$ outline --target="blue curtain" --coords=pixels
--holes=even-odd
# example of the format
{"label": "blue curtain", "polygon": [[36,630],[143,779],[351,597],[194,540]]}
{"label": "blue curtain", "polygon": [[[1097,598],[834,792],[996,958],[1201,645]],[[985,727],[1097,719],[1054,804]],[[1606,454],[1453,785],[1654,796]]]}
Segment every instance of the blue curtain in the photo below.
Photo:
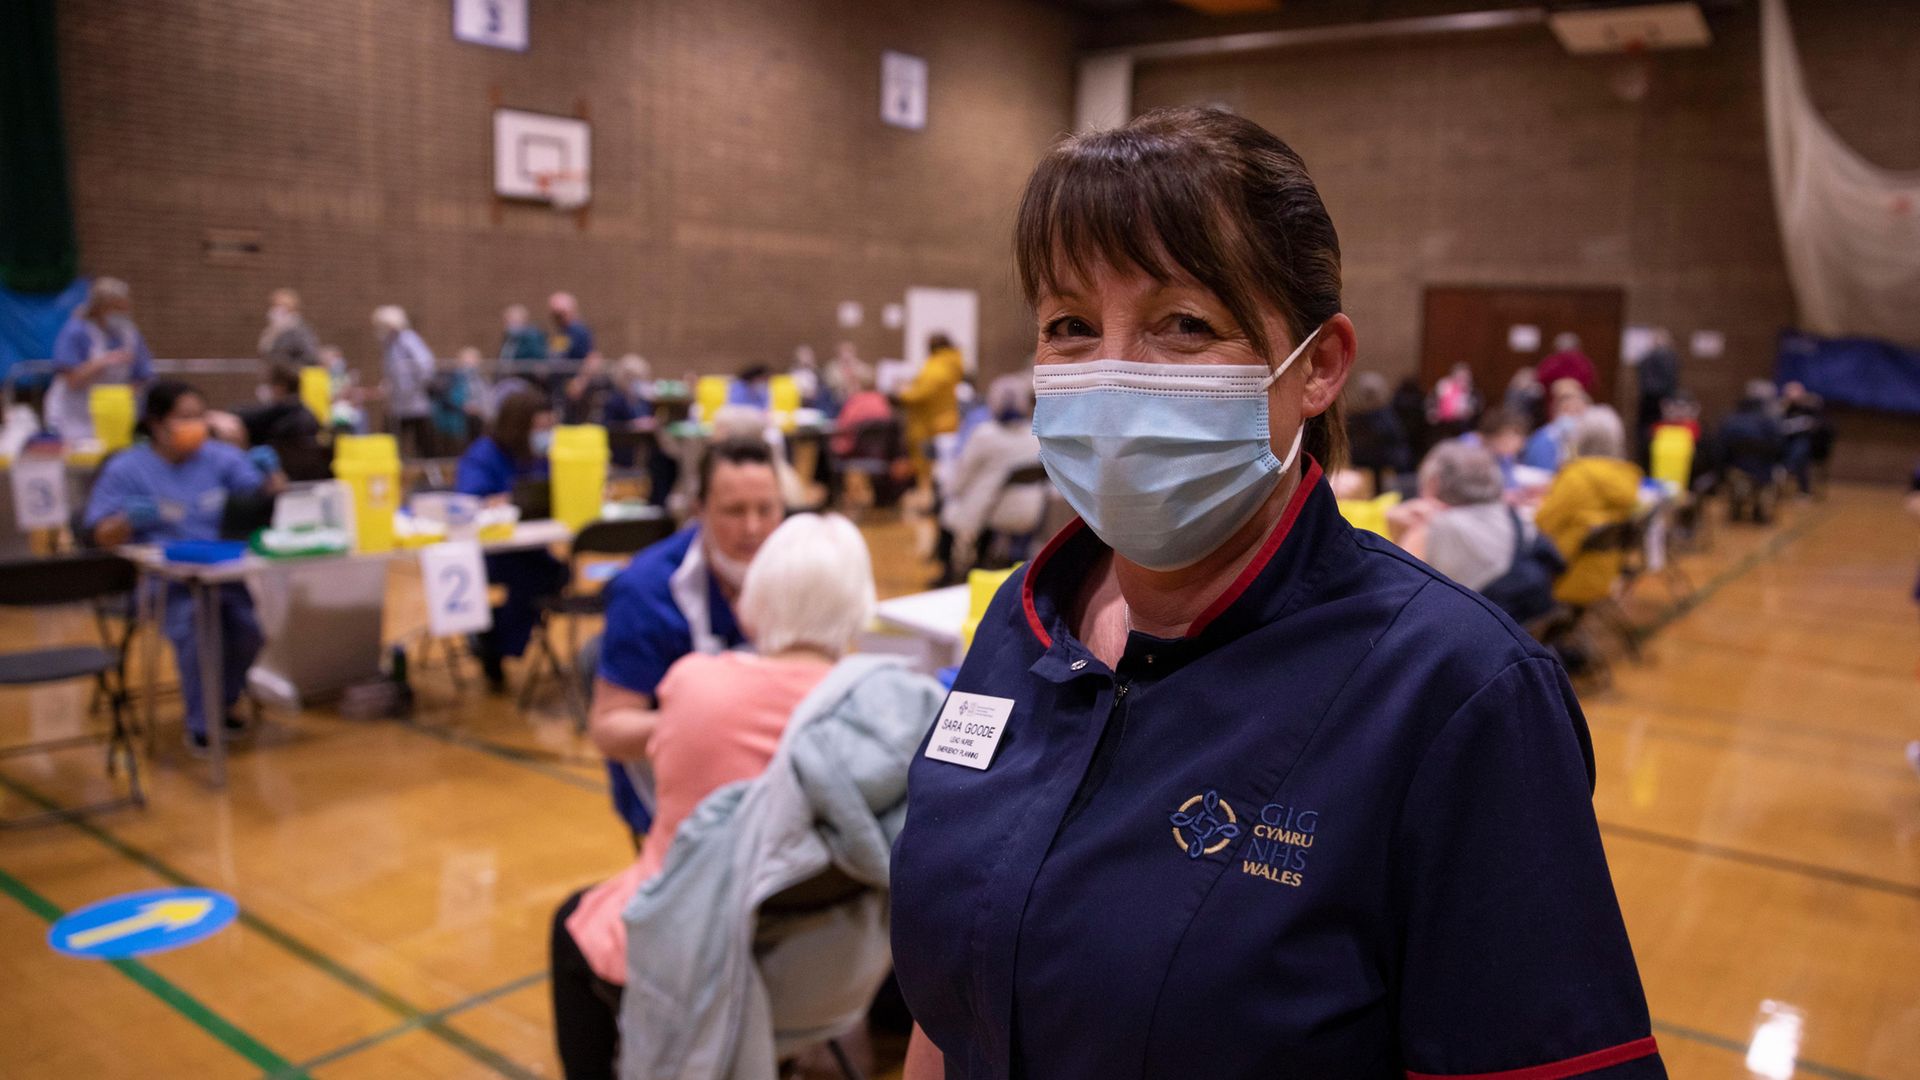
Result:
{"label": "blue curtain", "polygon": [[73,310],[85,299],[89,282],[83,279],[74,281],[58,293],[20,293],[0,285],[0,379],[4,379],[15,363],[23,360],[42,360],[50,358],[55,337]]}
{"label": "blue curtain", "polygon": [[1869,338],[1827,338],[1797,330],[1783,330],[1779,336],[1777,370],[1778,382],[1799,381],[1828,401],[1853,406],[1920,416],[1920,351]]}

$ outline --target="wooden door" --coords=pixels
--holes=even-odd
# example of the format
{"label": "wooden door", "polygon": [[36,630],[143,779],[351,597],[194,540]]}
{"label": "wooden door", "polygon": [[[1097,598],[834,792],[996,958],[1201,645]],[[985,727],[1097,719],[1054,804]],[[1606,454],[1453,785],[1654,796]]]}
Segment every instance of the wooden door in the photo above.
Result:
{"label": "wooden door", "polygon": [[[1549,288],[1525,287],[1430,286],[1426,289],[1420,375],[1428,388],[1460,361],[1468,363],[1487,405],[1499,404],[1512,374],[1522,367],[1536,365],[1553,351],[1553,339],[1562,332],[1578,333],[1585,353],[1594,363],[1599,382],[1597,401],[1613,403],[1624,317],[1624,290],[1611,287]],[[1515,326],[1536,328],[1538,342],[1533,348],[1514,349],[1511,335]]]}

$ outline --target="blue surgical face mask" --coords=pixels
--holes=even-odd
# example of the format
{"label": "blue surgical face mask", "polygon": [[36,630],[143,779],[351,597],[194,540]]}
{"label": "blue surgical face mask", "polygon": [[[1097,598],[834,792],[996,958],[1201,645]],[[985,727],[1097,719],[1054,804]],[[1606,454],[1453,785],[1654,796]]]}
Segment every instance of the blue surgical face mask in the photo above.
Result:
{"label": "blue surgical face mask", "polygon": [[548,456],[553,443],[554,435],[552,429],[536,430],[530,435],[530,447],[535,455],[543,457]]}
{"label": "blue surgical face mask", "polygon": [[1219,547],[1253,516],[1300,454],[1304,423],[1283,462],[1272,454],[1267,390],[1317,338],[1317,328],[1270,374],[1264,366],[1142,363],[1112,360],[1042,366],[1036,369],[1034,427],[1047,473],[1072,507],[1108,546],[1137,565],[1162,571],[1190,566]]}

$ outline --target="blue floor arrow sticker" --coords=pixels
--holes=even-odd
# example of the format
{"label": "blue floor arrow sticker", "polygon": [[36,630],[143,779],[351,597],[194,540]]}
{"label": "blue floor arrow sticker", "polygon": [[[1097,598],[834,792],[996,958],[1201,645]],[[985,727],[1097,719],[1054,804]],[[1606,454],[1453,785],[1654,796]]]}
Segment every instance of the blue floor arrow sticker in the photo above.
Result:
{"label": "blue floor arrow sticker", "polygon": [[169,950],[204,939],[227,926],[237,916],[237,903],[229,896],[210,890],[195,888],[168,888],[122,894],[76,910],[59,919],[50,927],[48,941],[53,950],[73,956],[100,959],[121,959]]}

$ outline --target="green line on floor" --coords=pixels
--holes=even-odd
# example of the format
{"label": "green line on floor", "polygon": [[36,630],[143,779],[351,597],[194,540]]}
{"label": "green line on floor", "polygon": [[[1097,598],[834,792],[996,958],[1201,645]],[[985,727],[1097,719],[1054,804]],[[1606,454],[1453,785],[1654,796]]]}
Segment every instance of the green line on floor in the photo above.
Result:
{"label": "green line on floor", "polygon": [[545,981],[549,974],[543,971],[520,977],[510,982],[472,996],[454,1004],[342,1045],[303,1062],[299,1067],[308,1070],[316,1069],[421,1028],[429,1021],[443,1021],[457,1014]]}
{"label": "green line on floor", "polygon": [[[106,962],[161,1001],[174,1011],[250,1062],[273,1075],[290,1078],[307,1076],[305,1070],[294,1065],[185,991],[136,959],[113,959]],[[40,919],[51,924],[67,914],[61,908],[6,871],[0,869],[0,889]]]}
{"label": "green line on floor", "polygon": [[[430,1017],[428,1013],[335,960],[280,927],[251,912],[247,904],[241,904],[237,921],[350,989],[408,1020],[421,1019],[426,1030],[499,1074],[517,1080],[532,1080],[534,1075],[498,1051]],[[85,817],[69,816],[63,823],[82,831],[120,856],[180,886],[203,888],[207,886],[150,853],[136,847]],[[0,773],[0,786],[48,811],[65,812],[66,808],[23,782]]]}

